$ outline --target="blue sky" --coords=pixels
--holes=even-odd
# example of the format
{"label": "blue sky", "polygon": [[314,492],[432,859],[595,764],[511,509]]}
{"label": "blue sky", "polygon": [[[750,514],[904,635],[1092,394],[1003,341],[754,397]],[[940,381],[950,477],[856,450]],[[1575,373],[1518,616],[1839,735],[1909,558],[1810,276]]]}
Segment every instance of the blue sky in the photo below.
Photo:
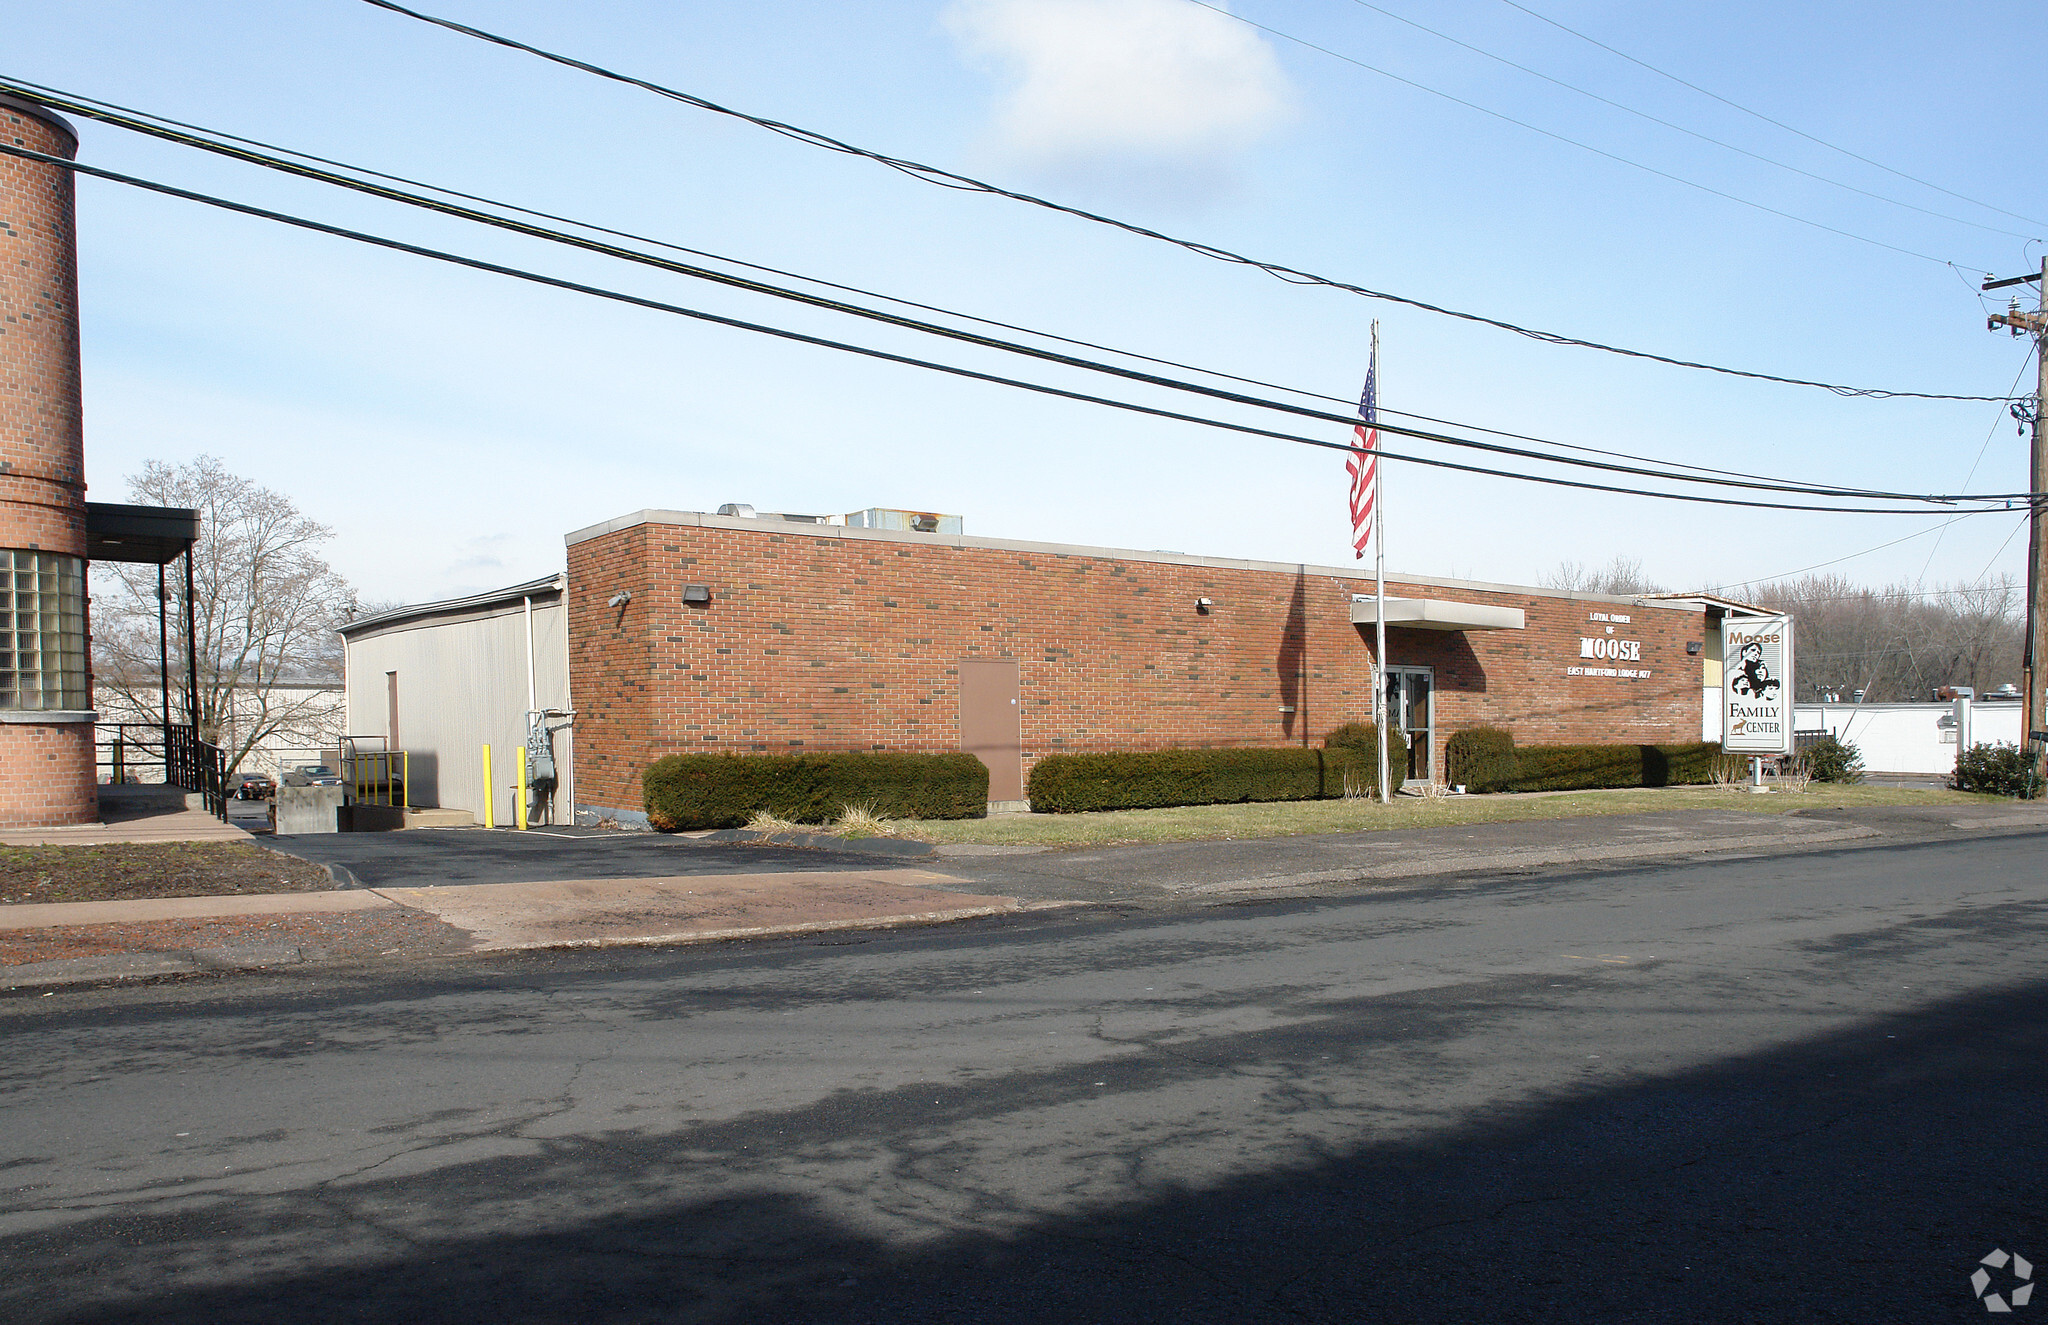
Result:
{"label": "blue sky", "polygon": [[[1469,52],[1354,0],[1232,0],[1231,13],[1706,187],[1943,261],[1929,261],[1778,217],[1531,132],[1180,0],[941,0],[916,4],[422,3],[422,7],[769,116],[1286,264],[1574,336],[1786,375],[1890,388],[2003,395],[2026,361],[2024,344],[1986,333],[1977,279],[2038,267],[2044,227],[1908,182],[1702,97],[1494,0],[1384,0],[1383,9],[1713,138],[1976,226],[1870,199],[1657,126]],[[143,461],[216,454],[336,528],[330,558],[372,598],[414,601],[506,584],[560,567],[564,531],[644,507],[843,512],[881,504],[958,512],[971,534],[1330,564],[1349,560],[1341,456],[974,385],[516,283],[86,180],[79,193],[89,477],[96,498],[118,500]],[[1690,463],[1910,491],[2024,489],[2026,447],[1997,405],[1861,400],[1629,361],[1311,288],[996,198],[959,194],[346,0],[289,4],[101,3],[11,14],[4,74],[761,263],[1338,396],[1356,395],[1373,317],[1380,319],[1386,406]],[[2024,3],[1661,6],[1537,0],[1528,7],[1796,128],[1978,201],[2048,220],[2026,101],[2048,15]],[[1675,588],[1770,577],[1936,527],[1939,520],[1727,512],[1394,466],[1386,490],[1389,569],[1530,583],[1560,562],[1632,557]],[[1001,372],[1016,363],[412,212],[84,124],[83,160],[594,284]],[[1871,582],[2023,571],[2019,515],[1982,515],[1835,567]]]}

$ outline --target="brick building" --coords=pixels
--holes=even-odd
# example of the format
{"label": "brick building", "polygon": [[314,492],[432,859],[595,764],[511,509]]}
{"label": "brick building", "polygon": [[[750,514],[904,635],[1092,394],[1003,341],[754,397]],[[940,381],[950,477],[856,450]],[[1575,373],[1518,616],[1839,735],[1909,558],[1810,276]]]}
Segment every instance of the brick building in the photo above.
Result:
{"label": "brick building", "polygon": [[[69,170],[46,163],[0,154],[0,642],[0,827],[67,825],[97,818],[85,586],[87,542],[73,212],[73,182]],[[77,138],[66,122],[39,107],[0,96],[0,133],[12,145],[59,158],[75,155]]]}
{"label": "brick building", "polygon": [[[733,515],[645,510],[567,535],[568,654],[579,807],[632,820],[641,808],[640,770],[676,751],[973,750],[991,765],[991,800],[1018,799],[1032,762],[1050,753],[1190,746],[1315,745],[1333,727],[1372,716],[1373,582],[1356,567],[1324,567],[968,537],[929,520],[893,529],[823,523],[818,517],[755,516],[742,506]],[[1650,600],[1401,575],[1388,581],[1388,677],[1401,724],[1415,736],[1410,778],[1438,781],[1448,734],[1478,724],[1507,727],[1521,742],[1697,742],[1717,709],[1705,688],[1721,606],[1705,600]]]}

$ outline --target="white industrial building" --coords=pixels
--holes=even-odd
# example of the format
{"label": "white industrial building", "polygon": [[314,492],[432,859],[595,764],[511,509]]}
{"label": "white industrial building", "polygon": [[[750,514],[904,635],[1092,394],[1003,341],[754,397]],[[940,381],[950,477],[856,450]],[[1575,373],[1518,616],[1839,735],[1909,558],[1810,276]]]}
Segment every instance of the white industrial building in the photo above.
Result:
{"label": "white industrial building", "polygon": [[1858,748],[1865,770],[1880,773],[1952,775],[1959,750],[1975,744],[2020,743],[2022,701],[1986,698],[1960,707],[1953,703],[1836,703],[1795,705],[1795,728],[1801,732],[1826,732]]}
{"label": "white industrial building", "polygon": [[344,627],[347,736],[357,751],[403,750],[408,767],[406,797],[413,806],[468,810],[479,824],[485,822],[484,746],[490,745],[494,819],[499,824],[511,823],[518,794],[516,756],[527,740],[530,714],[541,716],[558,777],[552,794],[538,797],[533,814],[539,822],[570,822],[575,799],[564,575],[560,574],[484,594],[409,606],[356,620]]}

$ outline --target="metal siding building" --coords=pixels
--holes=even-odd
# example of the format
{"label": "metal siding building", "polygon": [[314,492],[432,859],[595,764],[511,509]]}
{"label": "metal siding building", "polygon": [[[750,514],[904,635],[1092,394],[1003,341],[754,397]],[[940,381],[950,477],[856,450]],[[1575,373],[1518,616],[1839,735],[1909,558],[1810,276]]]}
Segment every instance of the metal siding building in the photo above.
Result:
{"label": "metal siding building", "polygon": [[[410,755],[411,804],[470,810],[479,824],[484,821],[483,744],[492,745],[496,821],[512,822],[516,793],[516,755],[524,742],[528,709],[569,710],[568,647],[562,576],[557,575],[473,597],[410,606],[358,620],[343,628],[348,736],[382,738]],[[568,822],[574,801],[573,737],[566,718],[550,721],[560,781],[554,794],[555,822]],[[529,603],[531,627],[532,702],[529,706]]]}

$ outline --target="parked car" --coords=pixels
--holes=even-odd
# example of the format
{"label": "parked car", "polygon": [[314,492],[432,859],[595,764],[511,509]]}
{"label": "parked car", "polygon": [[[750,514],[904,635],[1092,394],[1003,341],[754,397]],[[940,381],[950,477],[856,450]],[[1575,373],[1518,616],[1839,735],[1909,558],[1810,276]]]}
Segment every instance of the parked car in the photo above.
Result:
{"label": "parked car", "polygon": [[344,780],[336,770],[327,765],[300,765],[286,772],[284,779],[286,785],[297,786],[344,786]]}
{"label": "parked car", "polygon": [[270,776],[261,772],[245,773],[236,774],[234,789],[234,797],[241,800],[269,799],[275,794],[276,784]]}

